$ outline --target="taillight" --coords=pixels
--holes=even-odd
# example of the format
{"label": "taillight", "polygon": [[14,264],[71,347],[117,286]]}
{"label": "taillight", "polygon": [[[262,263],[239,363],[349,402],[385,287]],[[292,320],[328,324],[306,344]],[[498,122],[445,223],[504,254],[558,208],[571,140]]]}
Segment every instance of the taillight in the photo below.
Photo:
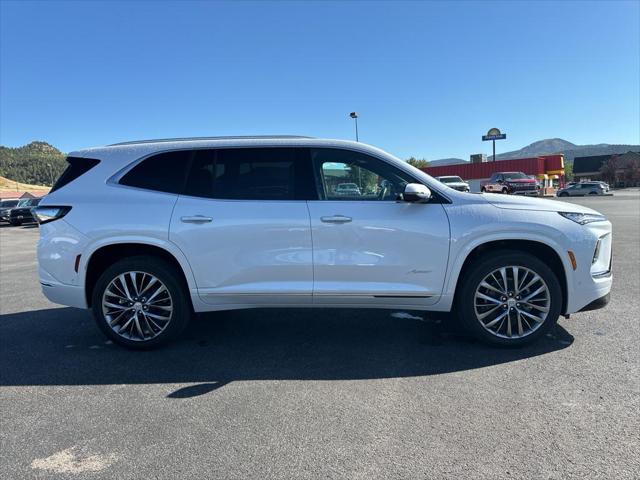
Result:
{"label": "taillight", "polygon": [[32,214],[39,224],[43,224],[59,219],[63,217],[71,210],[71,206],[38,206],[32,209]]}

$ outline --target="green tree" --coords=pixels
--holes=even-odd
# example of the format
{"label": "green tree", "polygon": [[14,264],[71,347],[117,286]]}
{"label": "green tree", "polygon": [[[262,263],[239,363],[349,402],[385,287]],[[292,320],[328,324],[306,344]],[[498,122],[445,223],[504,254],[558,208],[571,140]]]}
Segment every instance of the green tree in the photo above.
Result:
{"label": "green tree", "polygon": [[566,162],[565,165],[564,169],[565,173],[565,181],[569,182],[572,181],[574,176],[573,171],[573,163],[571,162]]}
{"label": "green tree", "polygon": [[419,159],[412,156],[408,159],[405,161],[411,165],[417,168],[427,168],[429,165],[428,161],[425,158]]}
{"label": "green tree", "polygon": [[23,183],[51,186],[61,174],[66,167],[65,155],[54,147],[45,142],[35,141],[27,145],[16,148],[11,148],[0,146],[0,176]]}
{"label": "green tree", "polygon": [[612,155],[608,161],[601,166],[600,171],[602,177],[605,181],[611,185],[614,185],[616,182],[616,173],[618,169],[617,155]]}

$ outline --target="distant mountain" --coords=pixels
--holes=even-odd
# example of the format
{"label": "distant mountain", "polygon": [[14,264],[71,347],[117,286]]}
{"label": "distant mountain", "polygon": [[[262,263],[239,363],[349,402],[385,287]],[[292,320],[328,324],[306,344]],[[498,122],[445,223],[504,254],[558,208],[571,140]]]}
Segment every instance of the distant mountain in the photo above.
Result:
{"label": "distant mountain", "polygon": [[21,147],[12,148],[0,146],[0,176],[22,183],[51,186],[53,182],[57,179],[66,167],[65,155],[53,146],[45,142],[39,141],[35,141]]}
{"label": "distant mountain", "polygon": [[496,156],[497,160],[533,157],[546,154],[563,154],[567,162],[573,162],[574,157],[599,155],[620,154],[630,151],[640,151],[640,145],[631,145],[627,144],[617,145],[606,144],[586,145],[577,145],[563,139],[557,138],[536,141],[535,142],[519,150],[497,154]]}
{"label": "distant mountain", "polygon": [[431,161],[429,161],[429,167],[451,165],[463,163],[468,163],[468,160],[466,160],[458,158],[444,158],[446,159],[442,159]]}
{"label": "distant mountain", "polygon": [[[640,151],[640,145],[634,145],[624,144],[618,145],[606,144],[584,145],[577,145],[563,139],[557,138],[552,138],[533,142],[533,143],[518,150],[502,153],[496,155],[497,160],[524,158],[535,157],[540,155],[563,154],[567,162],[572,163],[575,157],[600,155],[621,154],[630,151]],[[463,163],[467,163],[467,160],[452,158],[429,161],[429,166],[449,165]],[[490,162],[491,158],[489,153],[487,157]]]}

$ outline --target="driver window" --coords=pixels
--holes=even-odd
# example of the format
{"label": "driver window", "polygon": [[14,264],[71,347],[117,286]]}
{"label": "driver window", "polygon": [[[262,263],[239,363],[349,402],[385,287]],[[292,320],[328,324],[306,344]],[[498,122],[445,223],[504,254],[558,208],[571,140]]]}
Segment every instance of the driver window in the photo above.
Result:
{"label": "driver window", "polygon": [[382,161],[364,154],[347,150],[331,149],[312,149],[311,154],[319,188],[324,194],[324,200],[379,201],[395,201],[404,190],[405,185],[414,181],[409,175]]}

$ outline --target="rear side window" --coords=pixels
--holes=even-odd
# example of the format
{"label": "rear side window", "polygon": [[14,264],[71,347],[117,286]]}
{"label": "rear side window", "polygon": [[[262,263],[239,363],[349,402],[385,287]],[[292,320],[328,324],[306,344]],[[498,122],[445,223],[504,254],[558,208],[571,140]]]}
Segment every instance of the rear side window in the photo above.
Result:
{"label": "rear side window", "polygon": [[317,198],[308,151],[304,149],[290,148],[237,148],[231,149],[199,150],[193,160],[191,169],[184,194],[200,197],[222,199],[249,200],[303,200]]}
{"label": "rear side window", "polygon": [[67,157],[68,166],[61,175],[51,189],[50,192],[55,191],[75,180],[82,175],[94,167],[99,163],[99,160],[87,158],[75,157]]}
{"label": "rear side window", "polygon": [[183,188],[193,151],[185,150],[168,152],[152,156],[142,161],[122,177],[119,183],[124,185],[151,190],[177,194],[181,193]]}

